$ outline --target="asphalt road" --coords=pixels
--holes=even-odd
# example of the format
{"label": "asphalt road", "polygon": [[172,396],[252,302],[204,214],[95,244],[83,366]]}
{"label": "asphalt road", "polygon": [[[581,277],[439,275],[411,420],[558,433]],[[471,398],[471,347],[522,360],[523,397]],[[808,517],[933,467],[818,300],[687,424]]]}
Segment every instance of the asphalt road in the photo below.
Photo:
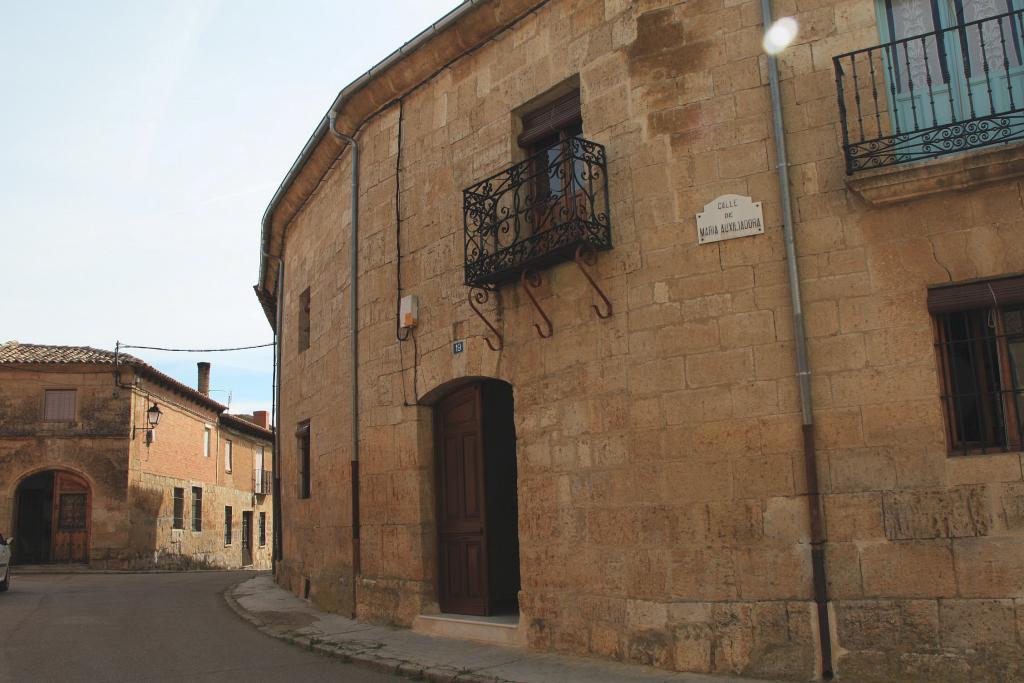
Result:
{"label": "asphalt road", "polygon": [[223,603],[223,590],[252,575],[244,572],[206,572],[198,573],[122,574],[14,575],[9,593],[0,593],[0,681],[26,682],[37,681],[237,681],[249,683],[260,681],[340,681],[346,683],[391,683],[404,680],[331,659],[264,636],[236,615]]}

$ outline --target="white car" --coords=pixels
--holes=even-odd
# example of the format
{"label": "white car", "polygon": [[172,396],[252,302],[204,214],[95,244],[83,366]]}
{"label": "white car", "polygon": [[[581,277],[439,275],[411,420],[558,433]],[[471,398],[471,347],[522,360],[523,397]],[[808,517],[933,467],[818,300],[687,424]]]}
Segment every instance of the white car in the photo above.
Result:
{"label": "white car", "polygon": [[13,539],[5,539],[0,533],[0,578],[0,592],[7,591],[10,584],[10,559],[11,555],[10,544]]}

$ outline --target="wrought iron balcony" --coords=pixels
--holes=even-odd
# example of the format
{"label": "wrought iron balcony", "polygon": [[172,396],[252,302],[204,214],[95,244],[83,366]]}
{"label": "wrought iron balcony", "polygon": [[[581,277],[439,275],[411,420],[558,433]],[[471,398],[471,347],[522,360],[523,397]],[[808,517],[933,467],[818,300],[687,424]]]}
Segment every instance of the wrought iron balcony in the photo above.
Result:
{"label": "wrought iron balcony", "polygon": [[[958,24],[837,56],[834,61],[847,173],[933,158],[948,154],[1024,139],[1024,12],[1018,10]],[[888,33],[894,33],[893,22],[889,20]]]}
{"label": "wrought iron balcony", "polygon": [[258,495],[271,495],[273,484],[272,481],[272,472],[269,470],[254,470],[253,475],[253,492]]}
{"label": "wrought iron balcony", "polygon": [[603,251],[611,247],[605,150],[602,145],[576,137],[564,141],[464,190],[465,269],[464,276],[466,286],[491,288],[518,277],[527,270],[533,271],[556,262],[572,259],[576,249],[584,246]]}

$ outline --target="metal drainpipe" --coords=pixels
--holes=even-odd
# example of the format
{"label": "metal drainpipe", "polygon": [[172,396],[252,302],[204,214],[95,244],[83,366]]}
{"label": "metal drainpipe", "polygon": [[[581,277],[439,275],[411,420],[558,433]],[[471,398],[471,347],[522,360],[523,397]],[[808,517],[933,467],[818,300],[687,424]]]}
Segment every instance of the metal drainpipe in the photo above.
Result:
{"label": "metal drainpipe", "polygon": [[273,481],[273,522],[274,554],[273,558],[275,564],[283,559],[283,528],[280,479],[281,475],[281,402],[280,398],[281,388],[281,360],[282,356],[281,347],[283,318],[284,278],[284,263],[282,250],[282,255],[278,260],[277,294],[275,318],[275,353],[273,409],[274,424]]}
{"label": "metal drainpipe", "polygon": [[[779,83],[777,59],[771,55],[767,55],[768,62],[780,198],[782,206],[785,249],[790,288],[801,404],[803,441],[810,527],[814,597],[817,608],[822,677],[827,680],[833,679],[832,654],[825,555],[826,538],[821,507],[811,388],[811,373],[808,356],[793,227],[792,203]],[[766,32],[772,23],[771,0],[761,0],[764,28]]]}
{"label": "metal drainpipe", "polygon": [[360,573],[359,465],[359,448],[358,369],[359,361],[358,344],[358,225],[359,161],[359,149],[356,139],[340,132],[336,128],[336,112],[333,108],[329,113],[329,129],[337,137],[350,145],[352,150],[351,211],[350,264],[350,299],[352,376],[351,415],[352,449],[350,474],[351,480],[353,564],[352,591],[352,617],[356,617],[356,580]]}

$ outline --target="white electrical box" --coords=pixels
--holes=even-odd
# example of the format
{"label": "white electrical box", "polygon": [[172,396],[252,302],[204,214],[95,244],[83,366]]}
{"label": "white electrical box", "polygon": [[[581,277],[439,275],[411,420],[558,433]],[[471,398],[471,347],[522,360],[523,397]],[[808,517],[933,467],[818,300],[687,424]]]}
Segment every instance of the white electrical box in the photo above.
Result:
{"label": "white electrical box", "polygon": [[414,295],[403,296],[400,302],[400,327],[404,329],[413,328],[418,324],[418,297]]}

